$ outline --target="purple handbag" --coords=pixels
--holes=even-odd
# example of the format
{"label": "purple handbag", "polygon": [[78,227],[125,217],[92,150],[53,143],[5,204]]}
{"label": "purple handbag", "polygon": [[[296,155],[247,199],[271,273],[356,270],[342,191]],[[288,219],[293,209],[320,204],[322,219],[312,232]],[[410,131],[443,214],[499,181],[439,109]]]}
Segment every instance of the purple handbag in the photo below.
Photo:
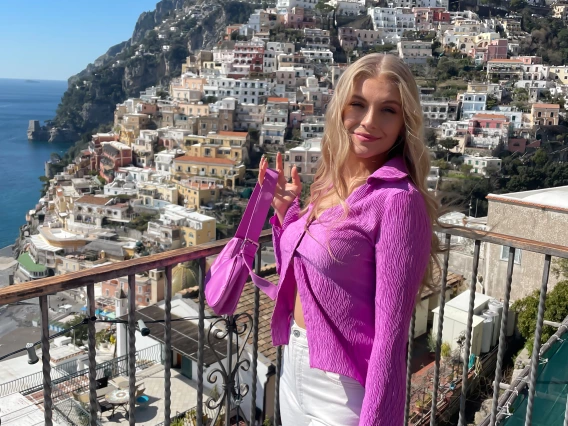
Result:
{"label": "purple handbag", "polygon": [[257,182],[235,235],[222,251],[211,266],[205,278],[205,295],[208,304],[217,315],[232,315],[235,311],[246,281],[249,276],[257,287],[274,300],[277,292],[277,286],[255,274],[252,270],[254,257],[259,246],[258,240],[273,198],[278,177],[278,173],[268,168],[262,186]]}

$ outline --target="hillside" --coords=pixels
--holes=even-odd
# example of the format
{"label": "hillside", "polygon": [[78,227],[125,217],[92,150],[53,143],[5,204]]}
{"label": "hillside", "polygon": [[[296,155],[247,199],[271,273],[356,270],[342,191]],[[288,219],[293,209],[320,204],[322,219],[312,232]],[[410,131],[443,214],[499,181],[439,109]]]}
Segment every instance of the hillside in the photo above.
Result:
{"label": "hillside", "polygon": [[171,78],[179,76],[182,64],[190,53],[203,49],[211,49],[221,38],[226,26],[235,23],[243,23],[254,10],[253,5],[235,1],[209,0],[163,0],[157,3],[155,11],[142,13],[135,26],[132,37],[128,40],[112,47],[104,54],[78,74],[69,78],[69,86],[62,99],[53,122],[58,127],[71,129],[78,133],[85,133],[113,120],[113,113],[117,104],[132,96],[138,96],[140,91],[150,86],[167,85]]}

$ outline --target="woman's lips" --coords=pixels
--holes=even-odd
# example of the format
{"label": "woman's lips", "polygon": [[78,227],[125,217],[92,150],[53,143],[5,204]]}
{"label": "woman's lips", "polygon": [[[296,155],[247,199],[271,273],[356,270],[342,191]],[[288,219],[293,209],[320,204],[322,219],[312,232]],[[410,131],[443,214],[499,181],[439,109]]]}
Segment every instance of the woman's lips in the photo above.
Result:
{"label": "woman's lips", "polygon": [[380,139],[371,135],[367,134],[354,133],[354,136],[361,142],[373,142]]}

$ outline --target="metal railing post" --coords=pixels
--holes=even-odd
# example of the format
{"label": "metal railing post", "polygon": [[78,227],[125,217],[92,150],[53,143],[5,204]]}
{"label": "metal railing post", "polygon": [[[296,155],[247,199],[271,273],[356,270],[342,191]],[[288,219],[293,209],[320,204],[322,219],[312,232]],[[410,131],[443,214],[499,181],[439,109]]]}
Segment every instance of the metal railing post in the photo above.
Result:
{"label": "metal railing post", "polygon": [[514,266],[515,248],[511,247],[509,253],[506,282],[500,331],[498,351],[493,394],[493,398],[490,422],[490,426],[494,426],[496,422],[499,394],[499,387],[502,377],[502,367],[506,343],[506,337],[507,319],[509,308],[509,304],[512,281],[512,278]]}
{"label": "metal railing post", "polygon": [[431,426],[436,426],[436,416],[438,393],[440,370],[440,362],[443,326],[445,302],[445,297],[447,281],[449,262],[451,238],[451,234],[445,234],[445,240],[444,245],[445,249],[441,280],[441,285],[439,299],[439,305],[438,326],[436,338],[435,357],[435,369],[434,376],[430,423]]}
{"label": "metal railing post", "polygon": [[275,406],[274,415],[274,426],[280,426],[280,378],[282,366],[282,346],[277,346],[276,369],[275,394],[274,408]]}
{"label": "metal railing post", "polygon": [[410,324],[408,332],[408,345],[407,360],[406,383],[406,397],[405,406],[404,425],[407,426],[409,421],[410,406],[411,394],[412,375],[411,371],[412,359],[412,355],[416,314],[416,309],[414,308],[412,315]]}
{"label": "metal railing post", "polygon": [[170,426],[171,410],[171,367],[172,361],[171,338],[171,309],[172,287],[172,266],[167,266],[165,269],[165,302],[164,317],[165,323],[164,338],[165,350],[164,377],[164,426]]}
{"label": "metal railing post", "polygon": [[203,426],[203,406],[204,380],[203,376],[204,370],[204,352],[205,334],[204,327],[205,305],[205,297],[204,293],[206,270],[206,259],[204,257],[199,259],[199,303],[198,336],[198,355],[197,378],[198,384],[197,405],[196,409],[197,417],[197,426]]}
{"label": "metal railing post", "polygon": [[531,363],[529,385],[529,392],[527,404],[527,408],[525,422],[525,426],[531,426],[532,424],[533,407],[536,384],[536,379],[538,372],[538,363],[540,356],[541,340],[547,289],[551,260],[551,255],[545,255],[545,259],[539,301],[537,319]]}
{"label": "metal railing post", "polygon": [[130,426],[135,426],[135,408],[136,390],[135,386],[136,378],[136,359],[135,336],[135,322],[136,300],[136,279],[135,275],[128,275],[128,328],[127,332],[128,336],[128,362],[129,384],[129,408],[128,413]]}
{"label": "metal railing post", "polygon": [[89,320],[88,323],[88,349],[89,369],[88,373],[89,381],[90,418],[90,426],[96,426],[98,413],[98,405],[96,393],[96,331],[94,322],[89,319],[95,317],[95,313],[96,303],[94,291],[94,283],[91,283],[86,286],[88,304],[87,307],[87,312]]}
{"label": "metal railing post", "polygon": [[49,312],[47,296],[40,296],[39,301],[41,316],[41,337],[42,359],[43,388],[44,404],[44,417],[45,425],[49,426],[53,426],[53,411],[52,390],[50,356],[49,327]]}
{"label": "metal railing post", "polygon": [[[252,360],[252,378],[251,401],[251,406],[249,422],[251,424],[255,424],[256,415],[257,381],[258,351],[259,329],[259,319],[260,297],[260,291],[258,287],[254,285],[254,301],[253,324],[253,337]],[[255,273],[258,275],[261,269],[261,257],[262,245],[260,245],[255,256]]]}
{"label": "metal railing post", "polygon": [[481,241],[479,240],[475,240],[472,274],[469,290],[469,300],[468,315],[466,333],[466,338],[464,350],[464,361],[462,375],[462,386],[460,398],[460,405],[458,426],[465,426],[467,423],[465,417],[465,409],[467,388],[469,365],[469,358],[470,354],[473,320],[473,314],[475,297],[475,293],[477,280]]}

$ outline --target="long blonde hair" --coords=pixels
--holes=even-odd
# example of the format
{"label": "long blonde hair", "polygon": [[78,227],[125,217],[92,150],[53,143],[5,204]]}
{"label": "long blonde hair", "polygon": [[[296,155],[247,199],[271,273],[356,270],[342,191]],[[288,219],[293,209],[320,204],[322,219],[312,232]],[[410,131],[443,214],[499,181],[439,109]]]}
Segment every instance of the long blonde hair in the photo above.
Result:
{"label": "long blonde hair", "polygon": [[[360,79],[380,76],[388,78],[399,88],[402,106],[405,130],[399,142],[394,146],[389,156],[402,155],[410,178],[424,198],[428,214],[433,224],[437,222],[439,215],[439,201],[427,190],[427,179],[430,169],[430,154],[424,142],[424,131],[422,110],[417,85],[409,68],[402,60],[395,56],[375,53],[364,56],[348,67],[339,80],[325,116],[326,123],[321,144],[321,160],[310,189],[310,196],[307,203],[312,205],[311,211],[303,211],[308,214],[307,224],[325,209],[321,201],[330,194],[330,189],[335,192],[344,210],[344,218],[348,213],[347,198],[354,188],[355,183],[346,181],[346,169],[351,150],[351,139],[348,131],[343,124],[343,111],[352,94],[355,83]],[[433,232],[431,244],[431,258],[421,288],[432,288],[434,265],[439,266],[437,255],[440,251],[439,240]]]}

